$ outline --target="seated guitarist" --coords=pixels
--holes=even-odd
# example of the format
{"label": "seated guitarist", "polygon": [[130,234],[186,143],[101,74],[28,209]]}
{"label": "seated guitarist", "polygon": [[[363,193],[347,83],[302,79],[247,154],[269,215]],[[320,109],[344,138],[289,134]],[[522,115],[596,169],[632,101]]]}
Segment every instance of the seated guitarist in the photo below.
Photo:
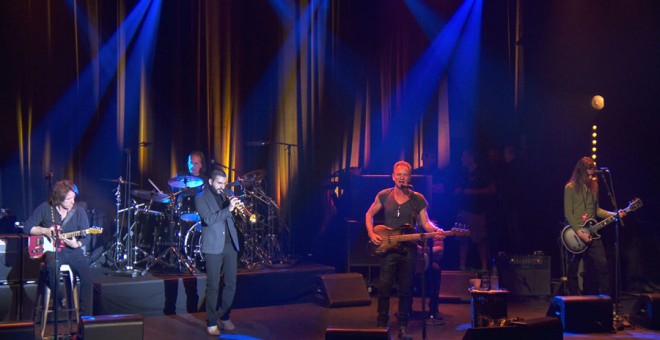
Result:
{"label": "seated guitarist", "polygon": [[[602,239],[592,239],[591,235],[579,228],[590,219],[605,218],[618,214],[614,212],[607,211],[599,207],[598,198],[598,179],[595,175],[596,165],[590,157],[582,157],[577,163],[573,171],[571,179],[565,186],[564,193],[564,211],[567,221],[581,239],[590,246],[584,253],[578,254],[567,253],[568,259],[567,277],[569,294],[574,295],[580,295],[578,276],[579,261],[584,257],[587,273],[583,293],[588,295],[601,294],[611,295],[611,284],[607,260]],[[592,276],[591,270],[598,278],[596,285],[586,281]],[[622,209],[618,213],[622,218],[626,214]]]}
{"label": "seated guitarist", "polygon": [[[438,232],[434,238],[440,239],[444,237],[439,230],[429,219],[427,212],[427,203],[424,196],[413,191],[409,184],[412,168],[410,164],[404,161],[400,161],[394,164],[392,178],[395,186],[379,192],[366,214],[365,223],[370,241],[375,245],[379,245],[386,239],[374,230],[373,218],[380,210],[384,208],[385,227],[391,228],[395,230],[404,226],[412,226],[417,221],[426,232]],[[378,292],[377,327],[387,327],[389,319],[389,303],[391,289],[396,275],[399,286],[399,303],[398,307],[399,337],[407,336],[407,325],[411,313],[413,300],[412,294],[417,252],[416,244],[403,244],[401,251],[389,251],[381,258]]]}
{"label": "seated guitarist", "polygon": [[[54,186],[49,200],[39,205],[25,223],[25,232],[31,235],[42,235],[49,238],[53,235],[89,229],[89,221],[86,211],[75,204],[75,198],[78,192],[77,188],[70,179],[57,182]],[[80,315],[92,315],[92,277],[89,262],[82,249],[85,239],[72,237],[68,239],[63,237],[60,242],[63,247],[57,254],[57,259],[60,264],[68,264],[80,280]],[[55,276],[55,258],[53,252],[45,252],[44,257],[48,279],[47,284],[52,290],[54,282],[58,282]],[[61,298],[63,290],[58,288],[58,302]]]}

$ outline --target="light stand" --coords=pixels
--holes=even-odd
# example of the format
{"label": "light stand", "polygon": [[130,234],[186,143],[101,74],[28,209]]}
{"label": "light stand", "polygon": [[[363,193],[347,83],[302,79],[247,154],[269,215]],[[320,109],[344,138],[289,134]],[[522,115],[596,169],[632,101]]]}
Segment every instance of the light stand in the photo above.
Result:
{"label": "light stand", "polygon": [[[614,262],[615,273],[614,288],[613,292],[614,296],[614,311],[615,315],[614,320],[614,326],[615,330],[621,330],[624,326],[624,322],[621,313],[621,302],[620,298],[621,290],[621,280],[620,257],[620,244],[619,225],[625,225],[618,215],[614,223],[615,237],[614,250],[615,264]],[[607,190],[607,193],[612,205],[617,213],[619,212],[615,195],[611,173],[609,170],[603,170],[600,174]],[[605,174],[609,175],[606,178]]]}

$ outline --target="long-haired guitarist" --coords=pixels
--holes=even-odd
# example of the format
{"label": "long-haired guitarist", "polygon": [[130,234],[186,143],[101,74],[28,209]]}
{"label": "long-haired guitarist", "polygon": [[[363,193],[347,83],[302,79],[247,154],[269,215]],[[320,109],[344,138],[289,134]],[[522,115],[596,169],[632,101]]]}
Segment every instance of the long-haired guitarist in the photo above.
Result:
{"label": "long-haired guitarist", "polygon": [[[440,239],[444,237],[439,230],[429,219],[427,212],[427,203],[425,197],[421,194],[414,192],[409,185],[412,168],[410,164],[404,161],[400,161],[394,164],[392,178],[395,186],[379,192],[366,214],[365,219],[366,228],[371,243],[378,245],[387,241],[387,236],[374,229],[374,217],[382,208],[384,212],[384,226],[394,231],[405,226],[412,226],[416,223],[428,232],[438,232],[434,238]],[[399,301],[398,310],[399,332],[400,337],[407,334],[407,325],[412,308],[412,292],[417,253],[416,243],[402,245],[401,249],[387,252],[381,259],[378,293],[377,322],[377,327],[386,327],[389,320],[389,303],[391,289],[396,276],[399,286]]]}
{"label": "long-haired guitarist", "polygon": [[[571,178],[565,186],[564,193],[564,213],[568,223],[576,232],[577,236],[590,246],[583,254],[568,254],[568,264],[567,273],[569,294],[574,295],[580,295],[578,280],[578,273],[579,261],[584,257],[586,273],[583,294],[611,294],[611,286],[607,260],[602,240],[598,238],[593,240],[591,235],[580,228],[589,220],[597,218],[606,218],[618,214],[600,208],[598,200],[598,181],[595,175],[596,165],[590,157],[582,157],[575,166]],[[599,277],[595,283],[589,282],[591,271]],[[618,215],[623,218],[626,214],[623,210],[619,210]]]}
{"label": "long-haired guitarist", "polygon": [[[78,189],[71,180],[61,180],[54,185],[49,200],[40,204],[25,222],[26,233],[30,235],[42,235],[54,242],[57,235],[89,229],[89,221],[85,209],[75,204]],[[61,249],[57,255],[57,259],[60,264],[68,264],[79,278],[80,282],[80,315],[92,315],[92,277],[89,262],[83,251],[86,240],[83,233],[81,237],[59,238]],[[55,277],[55,258],[54,253],[49,251],[45,253],[43,257],[45,261],[48,281],[48,286],[52,288],[58,281]],[[61,288],[58,292],[58,301],[63,297]]]}

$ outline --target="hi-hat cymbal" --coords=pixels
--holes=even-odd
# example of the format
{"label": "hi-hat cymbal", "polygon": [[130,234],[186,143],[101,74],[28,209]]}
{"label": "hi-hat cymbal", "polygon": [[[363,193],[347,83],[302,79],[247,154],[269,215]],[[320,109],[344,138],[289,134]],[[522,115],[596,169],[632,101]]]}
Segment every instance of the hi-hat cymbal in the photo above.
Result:
{"label": "hi-hat cymbal", "polygon": [[138,184],[133,182],[129,182],[123,179],[124,178],[114,179],[108,179],[102,178],[99,180],[110,182],[124,184],[138,185]]}
{"label": "hi-hat cymbal", "polygon": [[169,195],[163,193],[159,193],[154,191],[142,190],[132,190],[131,192],[133,196],[146,200],[153,200],[151,201],[162,203],[169,204],[171,200]]}
{"label": "hi-hat cymbal", "polygon": [[249,179],[259,180],[263,179],[266,175],[266,171],[262,169],[258,169],[249,172],[240,177],[241,180],[246,181],[251,180]]}
{"label": "hi-hat cymbal", "polygon": [[193,188],[201,186],[203,184],[203,180],[199,177],[187,175],[182,175],[180,176],[176,176],[169,180],[168,179],[168,183],[171,187],[180,188]]}

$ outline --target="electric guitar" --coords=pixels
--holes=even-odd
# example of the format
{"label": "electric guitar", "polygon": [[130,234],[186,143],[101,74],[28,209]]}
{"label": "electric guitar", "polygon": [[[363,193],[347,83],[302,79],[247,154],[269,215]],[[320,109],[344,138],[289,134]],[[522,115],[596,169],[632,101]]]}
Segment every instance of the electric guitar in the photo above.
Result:
{"label": "electric guitar", "polygon": [[[41,258],[45,252],[52,251],[56,251],[55,244],[56,238],[40,235],[28,236],[28,254],[30,258],[35,259]],[[94,227],[83,230],[63,233],[58,236],[61,239],[96,234],[101,234],[104,229],[100,227]],[[58,251],[65,245],[61,242]]]}
{"label": "electric guitar", "polygon": [[[403,250],[401,243],[404,242],[418,241],[424,238],[433,238],[437,233],[409,233],[414,229],[409,224],[396,229],[391,228],[384,225],[378,225],[374,227],[374,232],[382,238],[380,245],[376,245],[371,242],[371,239],[368,243],[368,250],[371,255],[383,256],[392,251],[400,252]],[[439,234],[446,236],[469,236],[470,232],[469,230],[457,228],[453,228],[448,231],[441,230]]]}
{"label": "electric guitar", "polygon": [[[563,245],[568,251],[574,254],[579,254],[584,252],[588,249],[589,245],[580,238],[575,230],[568,224],[561,232],[560,238]],[[599,222],[593,219],[588,220],[578,227],[586,233],[592,236],[592,239],[598,239],[601,237],[598,233],[599,230],[613,222],[619,218],[618,214],[609,217]],[[643,206],[643,202],[638,198],[636,198],[630,202],[628,206],[623,210],[626,214],[637,210]]]}

